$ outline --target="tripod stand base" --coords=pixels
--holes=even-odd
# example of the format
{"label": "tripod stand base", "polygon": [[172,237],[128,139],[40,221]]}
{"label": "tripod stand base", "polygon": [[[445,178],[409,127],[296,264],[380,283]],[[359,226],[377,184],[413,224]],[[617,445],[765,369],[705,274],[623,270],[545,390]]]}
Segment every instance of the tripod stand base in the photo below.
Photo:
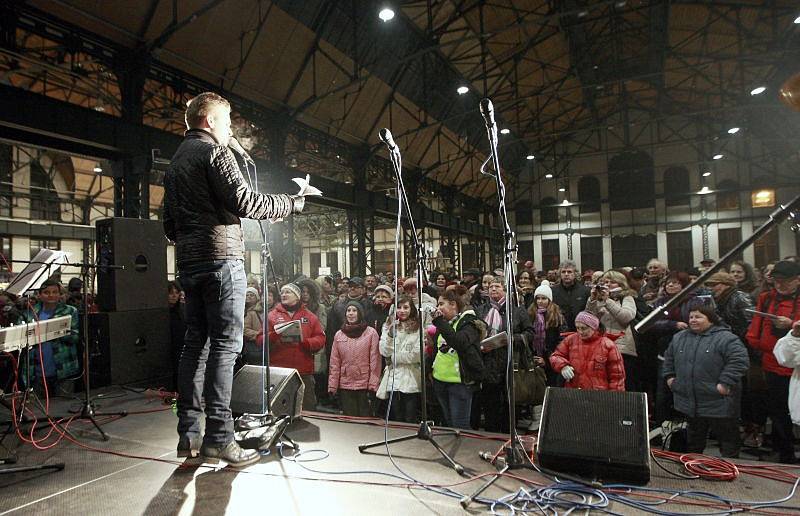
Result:
{"label": "tripod stand base", "polygon": [[[79,415],[75,416],[69,416],[73,419],[84,420],[89,420],[95,428],[100,434],[103,441],[108,441],[110,438],[103,430],[98,423],[95,418],[99,416],[115,416],[124,417],[128,415],[127,411],[104,413],[99,413],[95,412],[91,402],[85,400],[82,404]],[[66,418],[51,417],[51,419],[57,420]]]}
{"label": "tripod stand base", "polygon": [[453,435],[460,438],[460,431],[449,429],[443,430],[434,435],[431,427],[426,421],[422,421],[417,432],[417,433],[372,443],[359,445],[358,449],[360,453],[364,453],[368,449],[416,439],[426,441],[432,445],[459,475],[463,475],[465,471],[463,466],[458,463],[448,455],[446,451],[435,441],[435,437],[445,435]]}
{"label": "tripod stand base", "polygon": [[518,469],[524,469],[535,470],[529,459],[525,458],[527,453],[519,442],[517,442],[505,448],[506,459],[506,463],[495,475],[491,476],[488,480],[469,496],[464,496],[460,501],[461,506],[465,509],[469,507],[476,498],[492,485],[508,471]]}

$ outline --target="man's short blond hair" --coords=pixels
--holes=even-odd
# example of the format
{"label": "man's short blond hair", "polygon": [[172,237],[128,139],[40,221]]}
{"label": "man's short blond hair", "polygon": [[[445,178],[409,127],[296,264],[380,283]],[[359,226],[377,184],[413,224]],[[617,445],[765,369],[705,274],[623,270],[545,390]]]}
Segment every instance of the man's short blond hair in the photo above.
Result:
{"label": "man's short blond hair", "polygon": [[196,128],[201,126],[203,121],[215,106],[223,106],[230,110],[230,104],[224,97],[212,92],[205,92],[198,95],[189,101],[185,114],[185,121],[188,128]]}

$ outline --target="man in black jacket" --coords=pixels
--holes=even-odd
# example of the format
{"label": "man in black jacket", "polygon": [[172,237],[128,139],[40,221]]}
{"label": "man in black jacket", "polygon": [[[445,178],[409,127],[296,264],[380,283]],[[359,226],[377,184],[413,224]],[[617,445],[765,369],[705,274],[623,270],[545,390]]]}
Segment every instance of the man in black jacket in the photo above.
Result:
{"label": "man in black jacket", "polygon": [[575,318],[577,314],[584,310],[591,290],[586,286],[576,280],[576,271],[577,267],[574,262],[568,260],[561,263],[559,267],[560,283],[552,287],[553,302],[558,305],[564,315],[566,324],[570,331],[576,331],[575,324]]}
{"label": "man in black jacket", "polygon": [[[228,147],[231,140],[230,104],[217,94],[207,92],[196,96],[187,107],[185,117],[188,130],[172,161],[165,177],[164,229],[168,239],[175,242],[179,277],[185,292],[186,334],[178,371],[178,457],[194,457],[201,453],[207,462],[215,463],[222,459],[232,467],[242,467],[257,462],[261,456],[255,450],[242,450],[234,439],[230,403],[234,362],[242,348],[246,278],[243,263],[244,243],[240,217],[256,219],[277,219],[302,210],[304,197],[284,195],[265,195],[254,192],[246,183],[234,155]],[[206,425],[201,447],[199,419],[203,411],[202,399],[205,403]]]}

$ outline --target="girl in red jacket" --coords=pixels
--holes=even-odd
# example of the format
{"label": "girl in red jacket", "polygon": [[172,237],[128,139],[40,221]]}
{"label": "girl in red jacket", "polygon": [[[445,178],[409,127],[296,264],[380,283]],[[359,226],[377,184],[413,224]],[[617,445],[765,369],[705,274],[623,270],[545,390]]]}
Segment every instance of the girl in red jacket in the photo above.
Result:
{"label": "girl in red jacket", "polygon": [[589,312],[583,311],[576,316],[575,323],[577,332],[566,337],[558,346],[550,357],[550,362],[554,371],[561,374],[566,381],[566,387],[597,390],[610,390],[625,391],[625,372],[622,357],[615,344],[602,333],[599,319]]}
{"label": "girl in red jacket", "polygon": [[381,371],[381,356],[379,350],[379,337],[375,329],[368,325],[364,318],[364,309],[358,301],[351,301],[346,305],[345,322],[334,338],[331,353],[329,368],[328,390],[333,396],[338,392],[344,415],[366,417],[371,416],[370,400],[378,389]]}
{"label": "girl in red jacket", "polygon": [[[270,352],[270,366],[296,369],[301,376],[305,386],[303,401],[303,410],[316,410],[314,371],[314,354],[323,348],[325,344],[325,334],[319,321],[315,314],[308,310],[300,301],[301,291],[299,286],[294,283],[289,283],[282,287],[280,293],[280,302],[269,312],[268,317]],[[281,326],[298,320],[300,324],[300,334],[296,336],[296,331],[292,328],[280,332],[276,331],[276,326]],[[263,346],[263,334],[259,334],[256,341],[258,346]]]}

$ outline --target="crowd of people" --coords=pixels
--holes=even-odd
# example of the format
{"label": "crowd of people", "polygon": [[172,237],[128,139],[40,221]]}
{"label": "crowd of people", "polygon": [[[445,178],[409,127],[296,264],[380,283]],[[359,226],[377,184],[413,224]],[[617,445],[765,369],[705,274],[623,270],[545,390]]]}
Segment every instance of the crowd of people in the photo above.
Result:
{"label": "crowd of people", "polygon": [[[561,263],[556,274],[538,272],[530,261],[517,273],[515,299],[508,303],[503,273],[467,269],[460,278],[436,270],[420,288],[415,278],[394,278],[391,273],[361,277],[296,277],[280,286],[270,283],[264,293],[257,277],[249,277],[244,309],[243,348],[238,364],[261,364],[268,343],[271,365],[297,369],[306,385],[303,406],[306,410],[340,411],[347,416],[382,416],[391,397],[391,419],[415,423],[420,420],[422,381],[428,384],[429,417],[441,425],[508,433],[507,346],[483,346],[492,337],[506,331],[506,310],[511,310],[513,347],[531,352],[543,385],[568,388],[647,392],[654,426],[679,419],[687,422],[683,440],[674,445],[690,452],[703,452],[710,429],[719,442],[722,456],[737,457],[742,446],[758,448],[768,441],[778,462],[795,463],[793,420],[800,423],[800,265],[794,256],[758,270],[740,260],[715,273],[644,332],[635,331],[636,323],[679,293],[711,263],[686,271],[674,271],[657,258],[642,267],[580,272],[570,260]],[[2,325],[72,314],[76,334],[45,344],[42,353],[32,353],[29,380],[35,384],[43,373],[49,385],[64,388],[80,370],[77,358],[79,283],[71,282],[67,290],[54,280],[44,283],[36,299],[24,306],[7,294],[0,294]],[[168,284],[173,360],[177,365],[186,328],[181,286],[174,280]],[[517,426],[536,430],[540,412],[535,405],[517,406]],[[421,372],[420,333],[428,369]],[[421,319],[416,307],[421,297],[423,310]],[[269,332],[263,335],[265,313]]]}
{"label": "crowd of people", "polygon": [[[258,280],[249,278],[243,363],[261,363],[264,341],[260,313],[268,313],[271,365],[298,369],[306,384],[305,409],[339,411],[350,416],[382,415],[391,396],[391,418],[409,422],[419,422],[421,382],[428,382],[430,418],[443,425],[508,433],[507,347],[483,347],[488,338],[506,331],[506,309],[512,309],[514,347],[531,351],[543,384],[555,387],[647,392],[654,426],[678,420],[686,422],[682,440],[676,435],[674,448],[702,452],[710,429],[717,436],[723,456],[737,456],[742,445],[754,448],[764,445],[766,431],[778,462],[795,462],[791,403],[797,404],[795,421],[800,421],[800,369],[792,389],[789,381],[800,360],[800,329],[790,332],[799,317],[800,265],[792,256],[759,270],[739,260],[709,277],[707,281],[671,309],[646,332],[636,332],[635,325],[651,311],[665,304],[714,262],[707,261],[687,271],[671,271],[664,262],[654,258],[643,267],[580,272],[572,261],[562,262],[557,271],[538,272],[531,261],[525,263],[516,277],[516,299],[508,304],[502,271],[465,270],[461,278],[436,270],[422,287],[422,321],[417,309],[419,287],[415,278],[394,278],[391,273],[361,277],[298,277],[279,288],[270,285],[264,308]],[[541,406],[517,406],[517,426],[536,430]],[[782,358],[772,352],[781,338],[790,339],[797,351]],[[298,320],[300,332],[284,335],[275,327]],[[421,373],[420,326],[427,369]],[[399,297],[396,313],[394,306],[396,292]]]}

